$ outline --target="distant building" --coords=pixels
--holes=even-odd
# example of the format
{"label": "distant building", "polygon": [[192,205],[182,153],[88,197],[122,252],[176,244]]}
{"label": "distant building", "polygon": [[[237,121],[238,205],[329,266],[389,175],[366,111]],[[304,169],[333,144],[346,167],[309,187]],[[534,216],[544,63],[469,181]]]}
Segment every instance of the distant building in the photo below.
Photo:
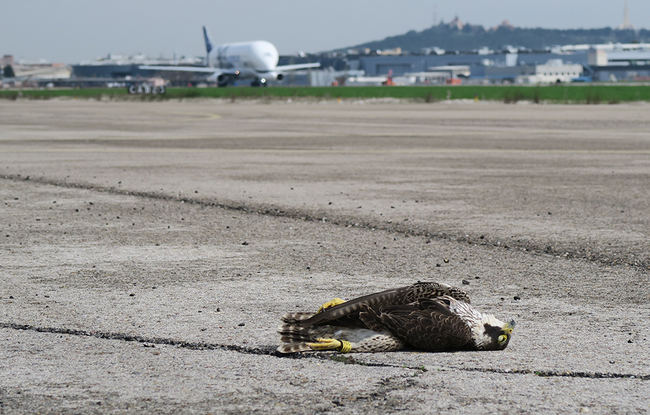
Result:
{"label": "distant building", "polygon": [[[157,75],[156,71],[140,69],[141,65],[167,65],[200,66],[203,62],[198,58],[162,59],[151,59],[141,55],[132,56],[110,55],[96,61],[83,63],[72,65],[72,77],[78,79],[93,79],[97,80],[102,79],[106,81],[131,79],[151,77]],[[194,84],[204,81],[205,75],[188,72],[171,72],[165,74],[165,78],[170,80],[171,84],[181,85]]]}
{"label": "distant building", "polygon": [[566,64],[561,61],[551,61],[546,64],[534,66],[534,73],[530,75],[526,75],[518,78],[517,81],[523,83],[535,84],[554,83],[568,83],[582,75],[583,71],[583,66],[574,64]]}
{"label": "distant building", "polygon": [[511,66],[515,68],[520,65],[544,65],[550,60],[561,59],[570,63],[580,65],[587,64],[587,49],[571,52],[559,52],[501,53],[497,52],[487,53],[447,53],[440,55],[435,55],[363,56],[358,57],[358,68],[365,71],[366,76],[373,76],[386,75],[392,70],[394,76],[399,76],[409,73],[429,72],[431,67],[452,66],[459,66],[470,67],[471,77],[483,77],[487,68]]}
{"label": "distant building", "polygon": [[398,56],[402,54],[402,48],[398,47],[397,48],[389,49],[378,50],[377,53],[378,55],[389,56]]}
{"label": "distant building", "polygon": [[650,81],[650,44],[633,44],[631,45],[615,45],[610,47],[610,45],[601,45],[590,49],[588,53],[588,64],[586,67],[589,74],[594,81],[603,82],[632,81]]}
{"label": "distant building", "polygon": [[515,26],[510,23],[507,19],[504,19],[500,24],[496,26],[491,28],[491,30],[508,29],[513,30],[511,29],[515,29]]}
{"label": "distant building", "polygon": [[13,66],[14,64],[14,59],[13,55],[5,54],[0,59],[0,66],[4,67],[5,66],[9,65]]}
{"label": "distant building", "polygon": [[583,72],[583,65],[579,64],[567,64],[558,59],[551,60],[543,64],[522,65],[510,66],[488,66],[484,68],[482,73],[477,71],[472,73],[471,79],[482,79],[494,83],[533,84],[568,83],[581,76]]}
{"label": "distant building", "polygon": [[588,57],[588,65],[593,66],[604,66],[608,64],[607,52],[605,50],[598,48],[593,48],[589,50]]}
{"label": "distant building", "polygon": [[455,16],[454,19],[447,24],[450,28],[454,28],[458,30],[462,30],[465,25],[459,18],[458,16]]}

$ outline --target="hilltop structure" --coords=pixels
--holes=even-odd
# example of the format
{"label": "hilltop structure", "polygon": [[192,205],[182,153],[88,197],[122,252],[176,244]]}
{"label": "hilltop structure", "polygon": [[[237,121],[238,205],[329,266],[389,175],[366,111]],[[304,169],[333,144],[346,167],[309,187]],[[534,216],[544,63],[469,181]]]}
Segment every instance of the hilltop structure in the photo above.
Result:
{"label": "hilltop structure", "polygon": [[624,19],[623,23],[619,26],[619,29],[624,30],[634,30],[634,26],[631,24],[629,16],[629,7],[628,2],[629,1],[625,0],[624,7]]}

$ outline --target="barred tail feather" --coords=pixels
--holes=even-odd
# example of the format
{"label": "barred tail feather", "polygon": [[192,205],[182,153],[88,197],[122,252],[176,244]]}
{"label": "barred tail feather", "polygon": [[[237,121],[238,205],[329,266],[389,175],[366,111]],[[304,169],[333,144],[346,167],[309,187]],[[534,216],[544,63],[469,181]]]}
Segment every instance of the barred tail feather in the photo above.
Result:
{"label": "barred tail feather", "polygon": [[308,319],[314,315],[314,313],[308,312],[292,312],[294,313],[289,313],[285,314],[282,318],[282,321],[288,324],[295,324],[298,322],[303,321]]}
{"label": "barred tail feather", "polygon": [[283,324],[278,331],[281,343],[277,350],[279,353],[294,353],[311,350],[306,343],[313,340],[310,334],[310,327],[301,326],[300,322],[309,318],[313,315],[313,313],[307,312],[294,312],[285,314],[282,318]]}
{"label": "barred tail feather", "polygon": [[299,341],[308,341],[312,340],[311,328],[302,326],[286,323],[277,331],[281,336],[281,341],[287,343]]}
{"label": "barred tail feather", "polygon": [[305,312],[286,313],[282,318],[283,324],[278,331],[281,343],[277,350],[279,353],[295,353],[313,350],[306,344],[310,342],[315,342],[317,338],[324,337],[332,337],[337,328],[333,326],[313,326],[310,324],[304,324],[306,320],[312,317],[315,313]]}
{"label": "barred tail feather", "polygon": [[307,351],[311,351],[311,349],[306,342],[298,342],[294,343],[285,343],[278,346],[277,351],[280,353],[288,354],[289,353],[295,353]]}

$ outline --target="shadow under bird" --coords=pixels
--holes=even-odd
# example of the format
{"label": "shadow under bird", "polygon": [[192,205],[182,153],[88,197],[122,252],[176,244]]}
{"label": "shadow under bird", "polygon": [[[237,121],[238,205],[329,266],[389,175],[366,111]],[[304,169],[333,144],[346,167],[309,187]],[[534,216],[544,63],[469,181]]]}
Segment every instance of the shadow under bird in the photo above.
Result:
{"label": "shadow under bird", "polygon": [[316,313],[302,312],[288,313],[282,319],[284,325],[280,328],[281,344],[277,350],[282,353],[331,350],[345,353],[352,352],[384,352],[413,349],[434,352],[474,350],[502,350],[506,348],[511,338],[515,322],[504,323],[490,314],[485,314],[470,305],[469,296],[462,290],[445,284],[432,282],[419,282],[412,285],[371,294],[348,301],[337,298],[322,305]]}

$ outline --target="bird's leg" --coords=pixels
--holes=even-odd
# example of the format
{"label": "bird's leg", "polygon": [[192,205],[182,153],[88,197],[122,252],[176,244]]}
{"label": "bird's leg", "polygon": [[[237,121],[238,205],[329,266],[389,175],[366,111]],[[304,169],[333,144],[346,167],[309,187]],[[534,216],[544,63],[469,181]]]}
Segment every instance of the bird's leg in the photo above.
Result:
{"label": "bird's leg", "polygon": [[316,343],[306,343],[310,348],[315,351],[326,351],[333,350],[338,351],[342,353],[349,353],[352,348],[351,343],[345,340],[340,340],[328,338],[318,338]]}
{"label": "bird's leg", "polygon": [[335,298],[321,305],[317,312],[318,313],[325,311],[325,310],[343,303],[346,301],[340,298]]}

